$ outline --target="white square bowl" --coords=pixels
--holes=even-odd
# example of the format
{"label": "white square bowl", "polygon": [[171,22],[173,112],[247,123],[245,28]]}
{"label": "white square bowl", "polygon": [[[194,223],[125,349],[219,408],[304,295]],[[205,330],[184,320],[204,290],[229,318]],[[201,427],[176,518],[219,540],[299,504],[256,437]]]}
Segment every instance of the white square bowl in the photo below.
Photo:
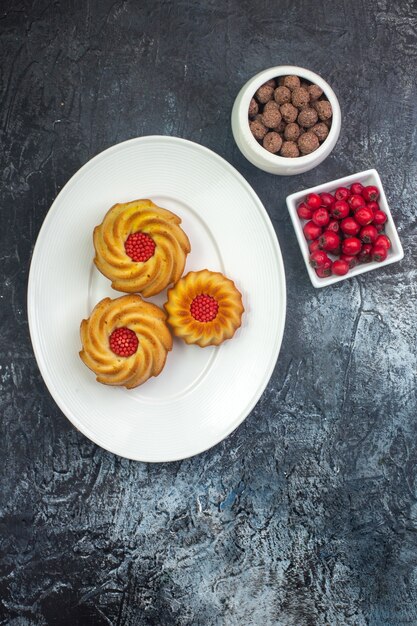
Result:
{"label": "white square bowl", "polygon": [[[286,200],[289,212],[310,279],[314,287],[319,288],[324,287],[369,271],[377,269],[401,260],[404,254],[379,175],[375,169],[370,169],[295,193],[288,196]],[[385,232],[391,242],[391,247],[385,260],[381,262],[360,263],[343,276],[332,275],[325,278],[320,278],[309,264],[309,258],[310,254],[307,241],[304,236],[303,227],[307,220],[300,219],[297,213],[297,207],[306,197],[310,192],[319,194],[325,192],[333,193],[340,186],[348,187],[355,182],[360,182],[363,186],[374,185],[378,188],[380,195],[378,200],[381,210],[385,212],[388,218],[385,224]]]}

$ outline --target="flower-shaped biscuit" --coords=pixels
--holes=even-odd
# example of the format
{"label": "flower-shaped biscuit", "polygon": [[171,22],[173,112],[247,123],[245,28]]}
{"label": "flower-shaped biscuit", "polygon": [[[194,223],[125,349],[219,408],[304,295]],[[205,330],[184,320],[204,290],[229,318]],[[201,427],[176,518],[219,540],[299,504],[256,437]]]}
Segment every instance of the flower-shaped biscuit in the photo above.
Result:
{"label": "flower-shaped biscuit", "polygon": [[164,367],[168,351],[172,350],[172,337],[166,324],[166,314],[156,305],[146,302],[138,295],[126,295],[115,299],[105,298],[96,305],[89,318],[82,321],[80,330],[82,345],[80,356],[83,361],[96,375],[97,381],[109,385],[117,385],[132,388],[142,384],[152,376],[158,376]]}
{"label": "flower-shaped biscuit", "polygon": [[168,315],[168,321],[175,335],[182,338],[189,344],[196,344],[202,347],[221,344],[225,340],[232,337],[241,324],[241,318],[244,311],[241,295],[232,281],[219,272],[212,272],[206,269],[196,272],[190,272],[168,290],[168,302],[164,305]]}
{"label": "flower-shaped biscuit", "polygon": [[186,256],[191,250],[188,238],[180,226],[181,219],[169,210],[159,207],[150,200],[145,199],[115,205],[107,212],[102,223],[95,227],[93,237],[96,254],[94,260],[97,267],[104,275],[112,281],[112,287],[116,290],[129,293],[140,292],[145,298],[155,295],[180,278],[184,270]]}

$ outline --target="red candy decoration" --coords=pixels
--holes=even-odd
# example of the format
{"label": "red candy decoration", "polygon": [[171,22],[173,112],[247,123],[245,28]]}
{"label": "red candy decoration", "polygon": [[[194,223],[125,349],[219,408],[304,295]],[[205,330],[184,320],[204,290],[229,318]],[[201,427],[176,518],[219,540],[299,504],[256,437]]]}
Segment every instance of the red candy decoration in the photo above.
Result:
{"label": "red candy decoration", "polygon": [[155,251],[156,245],[152,238],[148,234],[141,232],[137,232],[129,235],[124,244],[126,254],[135,262],[145,262],[151,258]]}
{"label": "red candy decoration", "polygon": [[131,357],[137,350],[139,343],[138,339],[134,331],[126,327],[119,327],[112,332],[109,338],[109,345],[112,352],[118,356],[125,357]]}
{"label": "red candy decoration", "polygon": [[215,319],[217,315],[219,306],[217,301],[212,296],[205,294],[200,294],[193,299],[190,306],[190,311],[193,318],[202,323],[209,322]]}

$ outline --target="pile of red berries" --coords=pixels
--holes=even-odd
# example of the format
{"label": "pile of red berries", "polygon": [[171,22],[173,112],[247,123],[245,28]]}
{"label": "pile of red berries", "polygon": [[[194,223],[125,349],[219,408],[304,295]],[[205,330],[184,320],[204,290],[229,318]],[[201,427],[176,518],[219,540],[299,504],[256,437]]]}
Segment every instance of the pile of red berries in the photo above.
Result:
{"label": "pile of red berries", "polygon": [[305,201],[297,207],[298,216],[304,220],[308,220],[303,227],[305,237],[309,243],[310,263],[319,277],[324,278],[333,274],[344,275],[359,263],[385,260],[391,245],[389,238],[384,233],[384,226],[388,217],[380,208],[378,203],[379,191],[376,186],[364,186],[357,181],[349,187],[338,187],[334,193],[308,194]]}

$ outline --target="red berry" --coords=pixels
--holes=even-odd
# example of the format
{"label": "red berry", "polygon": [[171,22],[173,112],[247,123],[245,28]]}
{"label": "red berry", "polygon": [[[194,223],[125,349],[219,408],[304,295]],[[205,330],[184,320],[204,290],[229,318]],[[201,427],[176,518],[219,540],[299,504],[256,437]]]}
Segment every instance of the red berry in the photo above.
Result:
{"label": "red berry", "polygon": [[375,224],[376,230],[377,228],[378,233],[380,233],[384,231],[384,224]]}
{"label": "red berry", "polygon": [[325,192],[324,192],[320,194],[321,201],[321,205],[329,208],[334,204],[335,200],[335,199],[332,194]]}
{"label": "red berry", "polygon": [[381,245],[374,245],[371,252],[372,260],[378,262],[384,261],[387,257],[388,251],[385,246]]}
{"label": "red berry", "polygon": [[139,342],[137,336],[134,331],[126,327],[119,327],[114,330],[109,337],[109,345],[112,352],[118,356],[125,357],[132,356],[137,350]]}
{"label": "red berry", "polygon": [[203,323],[210,322],[216,318],[218,311],[219,306],[217,300],[211,296],[206,294],[200,294],[195,297],[191,303],[190,308],[190,312],[194,319],[198,321]]}
{"label": "red berry", "polygon": [[348,202],[348,203],[350,207],[354,212],[358,209],[365,206],[365,202],[364,198],[360,195],[353,195],[349,197]]}
{"label": "red berry", "polygon": [[319,226],[324,227],[329,223],[330,219],[330,217],[328,212],[326,208],[322,207],[320,207],[313,212],[312,220],[315,224]]}
{"label": "red berry", "polygon": [[316,268],[316,274],[321,278],[325,278],[329,277],[332,273],[332,271],[331,267],[319,267],[321,268]]}
{"label": "red berry", "polygon": [[337,188],[334,194],[336,200],[346,200],[350,197],[351,193],[349,189],[345,187],[340,187],[338,188]]}
{"label": "red berry", "polygon": [[370,261],[371,261],[371,256],[372,244],[364,244],[359,254],[358,255],[358,261],[362,263],[366,263]]}
{"label": "red berry", "polygon": [[338,248],[340,244],[340,238],[338,234],[333,231],[329,230],[325,230],[319,238],[319,244],[321,248],[328,251],[332,251]]}
{"label": "red berry", "polygon": [[327,261],[329,260],[329,258],[326,253],[322,250],[316,250],[311,254],[309,259],[310,265],[314,268],[321,267],[325,266]]}
{"label": "red berry", "polygon": [[379,191],[377,187],[370,185],[372,186],[366,186],[362,191],[362,195],[364,199],[368,202],[377,200],[379,196]]}
{"label": "red berry", "polygon": [[319,195],[314,193],[311,193],[307,195],[306,202],[307,205],[314,210],[315,209],[319,208],[321,205],[321,199]]}
{"label": "red berry", "polygon": [[337,200],[331,209],[331,213],[333,217],[340,220],[345,218],[349,215],[350,211],[349,206],[347,202],[343,200]]}
{"label": "red berry", "polygon": [[354,255],[348,255],[342,254],[340,257],[340,259],[346,261],[348,264],[350,269],[354,268],[358,263],[358,256]]}
{"label": "red berry", "polygon": [[347,237],[342,243],[342,253],[351,256],[358,254],[360,252],[362,245],[361,241],[355,237]]}
{"label": "red berry", "polygon": [[375,246],[380,246],[378,245],[384,246],[388,251],[391,247],[391,243],[390,240],[387,235],[383,234],[379,235],[378,235],[375,241]]}
{"label": "red berry", "polygon": [[332,270],[333,274],[339,275],[341,276],[347,274],[349,270],[349,265],[346,260],[340,259],[338,259],[333,262],[332,266]]}
{"label": "red berry", "polygon": [[315,270],[318,276],[322,278],[326,278],[332,274],[331,266],[332,268],[332,262],[330,258],[327,258],[327,259],[323,266],[320,267]]}
{"label": "red berry", "polygon": [[321,227],[317,226],[313,221],[309,221],[304,225],[303,229],[304,235],[307,240],[312,240],[316,239],[321,235],[322,231]]}
{"label": "red berry", "polygon": [[361,228],[359,236],[361,240],[365,243],[374,243],[378,235],[378,233],[376,229],[372,224],[367,224],[369,225],[366,225]]}
{"label": "red berry", "polygon": [[375,201],[371,201],[366,204],[366,207],[372,210],[373,214],[374,213],[378,210],[379,210],[379,203]]}
{"label": "red berry", "polygon": [[300,219],[310,220],[312,218],[313,210],[309,207],[303,202],[297,208],[297,213]]}
{"label": "red berry", "polygon": [[134,262],[145,262],[152,257],[155,251],[156,245],[152,238],[147,234],[143,232],[136,232],[129,235],[124,244],[126,253]]}
{"label": "red berry", "polygon": [[319,240],[317,239],[310,241],[308,245],[310,253],[311,253],[317,250],[321,249],[319,245]]}
{"label": "red berry", "polygon": [[363,189],[363,185],[359,182],[355,182],[354,184],[353,182],[350,188],[352,194],[357,195],[361,195]]}
{"label": "red berry", "polygon": [[356,222],[355,218],[351,217],[348,217],[341,221],[340,225],[341,231],[347,235],[352,236],[353,236],[359,233],[360,229],[360,225]]}
{"label": "red berry", "polygon": [[382,225],[387,221],[387,217],[386,213],[380,210],[378,210],[374,213],[373,218],[373,223],[376,225]]}
{"label": "red berry", "polygon": [[340,222],[336,219],[331,219],[328,224],[326,228],[328,230],[330,230],[334,232],[339,232],[340,228]]}
{"label": "red berry", "polygon": [[372,211],[366,207],[365,206],[360,208],[355,212],[355,218],[358,223],[363,226],[364,226],[371,223],[374,219],[374,215]]}

